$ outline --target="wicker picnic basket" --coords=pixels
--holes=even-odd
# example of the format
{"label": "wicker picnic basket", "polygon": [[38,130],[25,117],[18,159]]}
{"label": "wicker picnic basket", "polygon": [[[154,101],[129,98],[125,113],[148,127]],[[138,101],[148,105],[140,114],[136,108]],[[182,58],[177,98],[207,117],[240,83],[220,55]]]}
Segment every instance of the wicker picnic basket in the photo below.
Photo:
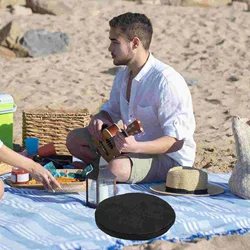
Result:
{"label": "wicker picnic basket", "polygon": [[39,140],[39,146],[42,146],[50,142],[54,142],[55,144],[57,154],[64,155],[68,155],[70,154],[66,147],[66,138],[69,132],[74,129],[84,127],[88,125],[90,120],[90,114],[88,110],[84,109],[75,111],[69,110],[44,110],[34,109],[32,110],[27,110],[23,111],[23,121],[22,132],[23,146],[25,145],[24,140],[30,137],[37,137]]}

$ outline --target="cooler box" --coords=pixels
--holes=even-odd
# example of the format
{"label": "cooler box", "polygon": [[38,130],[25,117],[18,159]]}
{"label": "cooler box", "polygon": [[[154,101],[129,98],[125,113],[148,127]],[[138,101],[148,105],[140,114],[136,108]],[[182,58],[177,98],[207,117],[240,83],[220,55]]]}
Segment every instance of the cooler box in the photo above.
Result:
{"label": "cooler box", "polygon": [[0,93],[0,138],[4,144],[6,146],[12,149],[13,149],[13,112],[17,111],[16,110],[16,105],[14,104],[14,100],[12,96],[8,94],[4,94]]}

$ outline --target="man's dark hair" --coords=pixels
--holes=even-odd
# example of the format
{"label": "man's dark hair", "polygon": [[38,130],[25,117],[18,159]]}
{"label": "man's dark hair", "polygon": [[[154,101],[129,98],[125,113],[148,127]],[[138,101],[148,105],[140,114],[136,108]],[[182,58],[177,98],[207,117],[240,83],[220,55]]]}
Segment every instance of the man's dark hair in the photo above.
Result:
{"label": "man's dark hair", "polygon": [[138,37],[141,41],[145,49],[148,50],[151,42],[153,31],[152,25],[151,22],[144,14],[127,12],[127,13],[122,14],[111,19],[109,22],[110,27],[119,29],[127,38],[128,40],[132,40],[134,37]]}

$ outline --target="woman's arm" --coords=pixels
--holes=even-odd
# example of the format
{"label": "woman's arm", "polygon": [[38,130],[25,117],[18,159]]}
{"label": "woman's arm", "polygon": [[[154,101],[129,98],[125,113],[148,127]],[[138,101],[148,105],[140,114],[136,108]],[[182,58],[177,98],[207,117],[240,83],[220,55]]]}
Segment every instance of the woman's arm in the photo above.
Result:
{"label": "woman's arm", "polygon": [[39,164],[28,158],[19,154],[5,146],[6,145],[2,145],[0,148],[0,161],[1,161],[10,165],[19,167],[25,169],[30,172],[31,176],[36,180],[42,182],[46,190],[47,189],[52,191],[57,187],[61,188],[60,187],[60,185],[57,181],[51,174],[49,171]]}

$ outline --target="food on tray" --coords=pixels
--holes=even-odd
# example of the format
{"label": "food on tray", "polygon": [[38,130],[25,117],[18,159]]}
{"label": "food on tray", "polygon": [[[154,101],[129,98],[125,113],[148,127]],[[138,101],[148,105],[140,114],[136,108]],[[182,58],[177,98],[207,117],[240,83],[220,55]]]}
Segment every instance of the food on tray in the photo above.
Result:
{"label": "food on tray", "polygon": [[[66,177],[62,176],[64,177],[60,177],[54,178],[60,183],[69,183],[76,182],[80,182],[80,181],[79,179]],[[39,182],[33,179],[32,179],[26,184],[41,184],[41,182]]]}
{"label": "food on tray", "polygon": [[75,178],[78,179],[85,180],[87,174],[93,170],[93,169],[92,165],[88,165],[84,170],[78,170],[75,172],[71,172],[64,169],[65,170],[61,171],[58,169],[56,169],[53,163],[54,162],[50,162],[43,166],[56,178],[61,177]]}
{"label": "food on tray", "polygon": [[[51,162],[47,164],[44,167],[50,171],[50,172],[60,184],[70,183],[74,183],[78,182],[78,183],[85,180],[87,174],[93,170],[93,166],[89,165],[83,170],[76,170],[76,172],[72,172],[65,169],[61,171],[59,169],[55,169],[53,162]],[[42,183],[37,181],[33,179],[27,182],[29,183],[26,184],[40,184]]]}
{"label": "food on tray", "polygon": [[[51,191],[55,192],[72,193],[79,192],[83,192],[85,191],[85,187],[84,182],[88,173],[92,171],[93,169],[92,165],[88,165],[85,169],[82,170],[78,169],[56,169],[55,166],[52,161],[43,166],[54,176],[54,177],[60,184],[61,188],[56,188]],[[12,179],[7,177],[6,182],[7,184],[14,187],[31,188],[43,188],[43,184],[42,183],[35,180],[36,179],[30,179],[32,180],[27,179],[27,183],[23,178],[23,174],[25,173],[20,172],[20,174],[17,170],[17,173],[12,171]],[[29,179],[30,177],[29,173],[26,173]],[[14,181],[14,177],[16,176],[17,174],[17,176]]]}

